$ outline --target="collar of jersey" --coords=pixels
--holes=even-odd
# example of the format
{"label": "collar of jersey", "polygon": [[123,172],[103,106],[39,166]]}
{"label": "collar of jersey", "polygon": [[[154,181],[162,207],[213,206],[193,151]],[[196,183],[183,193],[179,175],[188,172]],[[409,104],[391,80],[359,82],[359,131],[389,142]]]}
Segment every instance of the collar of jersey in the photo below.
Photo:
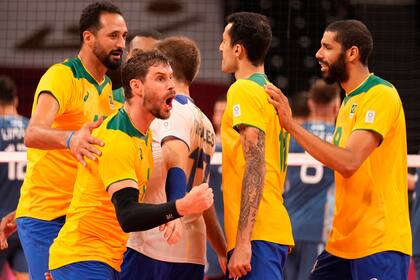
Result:
{"label": "collar of jersey", "polygon": [[194,104],[194,100],[190,97],[181,93],[177,93],[175,97],[175,100],[179,103],[183,105],[187,104],[188,102],[188,101]]}
{"label": "collar of jersey", "polygon": [[109,77],[105,75],[104,80],[99,84],[93,77],[85,67],[79,57],[77,57],[66,60],[63,64],[69,67],[73,73],[74,77],[78,79],[83,78],[90,82],[93,86],[94,85],[97,90],[99,95],[101,95],[102,91],[105,87],[110,81]]}
{"label": "collar of jersey", "polygon": [[90,76],[91,79],[94,80],[95,83],[99,86],[101,86],[106,80],[106,76],[107,78],[106,74],[101,82],[99,82],[97,81],[85,66],[81,60],[80,57],[75,58],[77,59],[80,64],[83,68],[87,75]]}
{"label": "collar of jersey", "polygon": [[367,88],[370,87],[369,83],[372,77],[374,77],[374,73],[370,73],[368,77],[362,82],[353,90],[347,95],[346,96],[343,101],[345,105],[350,98],[363,93],[366,92]]}
{"label": "collar of jersey", "polygon": [[149,135],[149,130],[147,130],[146,134],[144,134],[135,127],[125,109],[123,107],[118,110],[118,113],[114,115],[110,121],[108,122],[107,127],[109,129],[119,130],[125,133],[131,137],[136,137],[143,140],[147,143],[147,142]]}
{"label": "collar of jersey", "polygon": [[266,75],[267,74],[261,73],[253,73],[253,74],[249,76],[246,80],[249,80],[254,82],[261,86],[263,86],[267,84],[268,83],[268,79]]}

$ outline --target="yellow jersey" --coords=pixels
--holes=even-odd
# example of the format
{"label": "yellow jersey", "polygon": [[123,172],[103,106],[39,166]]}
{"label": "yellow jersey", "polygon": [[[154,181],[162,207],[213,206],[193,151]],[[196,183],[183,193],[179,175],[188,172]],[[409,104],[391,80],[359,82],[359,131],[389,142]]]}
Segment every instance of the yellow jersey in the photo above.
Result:
{"label": "yellow jersey", "polygon": [[101,148],[102,156],[96,161],[89,161],[86,168],[79,165],[73,198],[66,217],[66,222],[50,249],[49,268],[54,269],[73,263],[85,261],[99,261],[107,264],[119,272],[126,246],[128,235],[121,228],[116,217],[115,209],[107,190],[110,185],[116,182],[124,180],[133,180],[137,182],[140,194],[139,201],[143,199],[145,188],[153,166],[153,160],[151,147],[152,139],[150,129],[145,136],[134,127],[125,110],[121,108],[117,113],[107,118],[101,126],[93,132],[93,136],[103,139],[106,144]]}
{"label": "yellow jersey", "polygon": [[280,126],[277,114],[273,106],[268,103],[268,96],[265,92],[263,86],[269,82],[264,74],[256,73],[246,79],[238,79],[229,89],[227,95],[227,105],[222,120],[221,130],[222,142],[222,177],[225,223],[225,229],[229,251],[235,247],[241,200],[242,182],[245,166],[245,161],[242,149],[240,137],[237,127],[243,125],[255,127],[265,133],[265,158],[266,172],[263,192],[252,233],[251,240],[262,240],[285,245],[294,245],[290,220],[284,205],[282,196],[286,173],[286,164],[290,138],[288,133]]}
{"label": "yellow jersey", "polygon": [[345,178],[335,171],[336,189],[336,204],[334,212],[333,225],[326,247],[327,251],[336,256],[349,259],[359,258],[383,251],[397,251],[410,255],[412,251],[411,231],[409,221],[407,182],[407,156],[405,119],[402,104],[397,91],[392,84],[372,74],[364,82],[346,96],[341,106],[338,116],[333,140],[334,144],[340,147],[345,147],[347,140],[353,131],[360,130],[367,130],[377,132],[382,138],[381,143],[368,157],[351,177]]}
{"label": "yellow jersey", "polygon": [[[111,80],[106,76],[99,84],[83,65],[79,58],[73,58],[62,63],[51,66],[42,77],[36,90],[32,111],[34,112],[40,94],[46,92],[50,94],[57,100],[59,107],[56,117],[52,124],[52,128],[66,130],[79,130],[85,123],[97,120],[98,116],[108,116],[123,104],[113,100]],[[77,160],[68,149],[45,150],[28,148],[27,153],[27,172],[21,190],[21,194],[17,210],[17,217],[30,217],[45,220],[51,220],[65,215],[71,200],[77,169]]]}

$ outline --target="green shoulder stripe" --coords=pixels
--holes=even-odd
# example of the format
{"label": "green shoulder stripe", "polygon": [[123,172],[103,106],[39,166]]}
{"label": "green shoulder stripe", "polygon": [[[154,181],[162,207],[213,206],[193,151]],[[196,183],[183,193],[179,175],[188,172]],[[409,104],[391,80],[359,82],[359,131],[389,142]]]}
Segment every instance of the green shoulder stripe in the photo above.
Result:
{"label": "green shoulder stripe", "polygon": [[99,95],[101,94],[106,85],[110,83],[110,80],[108,76],[105,76],[105,78],[104,82],[100,85],[98,83],[86,70],[78,57],[74,58],[69,59],[62,63],[64,65],[70,68],[75,78],[80,79],[82,78],[85,79],[95,86],[97,90]]}
{"label": "green shoulder stripe", "polygon": [[107,129],[114,130],[118,130],[123,132],[131,137],[136,137],[141,139],[147,142],[147,139],[148,135],[144,135],[139,131],[135,128],[123,107],[118,110],[118,113],[113,116],[109,121],[107,125]]}
{"label": "green shoulder stripe", "polygon": [[352,92],[347,96],[344,99],[344,104],[352,97],[369,91],[372,87],[379,85],[384,85],[388,87],[393,88],[393,85],[387,81],[377,76],[372,74],[361,86]]}
{"label": "green shoulder stripe", "polygon": [[125,101],[124,92],[124,91],[123,87],[119,87],[121,88],[118,88],[114,90],[113,91],[113,99],[118,102],[123,103]]}
{"label": "green shoulder stripe", "polygon": [[254,73],[249,77],[245,80],[249,80],[254,82],[263,87],[264,85],[268,84],[268,79],[266,75],[262,73]]}

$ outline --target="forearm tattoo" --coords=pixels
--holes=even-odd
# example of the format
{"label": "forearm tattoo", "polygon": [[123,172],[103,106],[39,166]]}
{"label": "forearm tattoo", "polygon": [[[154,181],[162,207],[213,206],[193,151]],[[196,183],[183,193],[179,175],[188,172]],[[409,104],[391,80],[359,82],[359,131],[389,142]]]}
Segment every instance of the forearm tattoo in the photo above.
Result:
{"label": "forearm tattoo", "polygon": [[246,164],[244,172],[242,184],[241,205],[238,227],[238,232],[242,233],[242,232],[248,225],[252,229],[255,222],[259,204],[262,196],[264,184],[265,172],[265,136],[264,131],[258,130],[258,138],[256,144],[243,133],[244,137],[242,143]]}

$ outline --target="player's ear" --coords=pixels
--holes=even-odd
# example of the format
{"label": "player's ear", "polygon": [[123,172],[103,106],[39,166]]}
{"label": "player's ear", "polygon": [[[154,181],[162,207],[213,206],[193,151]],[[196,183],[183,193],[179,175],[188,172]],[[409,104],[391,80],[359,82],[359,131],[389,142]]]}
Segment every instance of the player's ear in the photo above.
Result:
{"label": "player's ear", "polygon": [[235,44],[233,48],[234,48],[234,53],[236,57],[240,57],[242,54],[243,56],[243,54],[245,50],[242,45],[238,44]]}
{"label": "player's ear", "polygon": [[86,30],[82,33],[83,39],[83,43],[88,45],[92,45],[95,37],[94,34],[90,31]]}
{"label": "player's ear", "polygon": [[130,85],[131,90],[133,94],[133,95],[137,95],[141,97],[143,96],[143,92],[144,86],[141,80],[137,79],[131,79],[129,83]]}
{"label": "player's ear", "polygon": [[347,61],[351,62],[357,60],[355,59],[360,59],[360,57],[359,48],[355,46],[351,46],[346,52]]}

